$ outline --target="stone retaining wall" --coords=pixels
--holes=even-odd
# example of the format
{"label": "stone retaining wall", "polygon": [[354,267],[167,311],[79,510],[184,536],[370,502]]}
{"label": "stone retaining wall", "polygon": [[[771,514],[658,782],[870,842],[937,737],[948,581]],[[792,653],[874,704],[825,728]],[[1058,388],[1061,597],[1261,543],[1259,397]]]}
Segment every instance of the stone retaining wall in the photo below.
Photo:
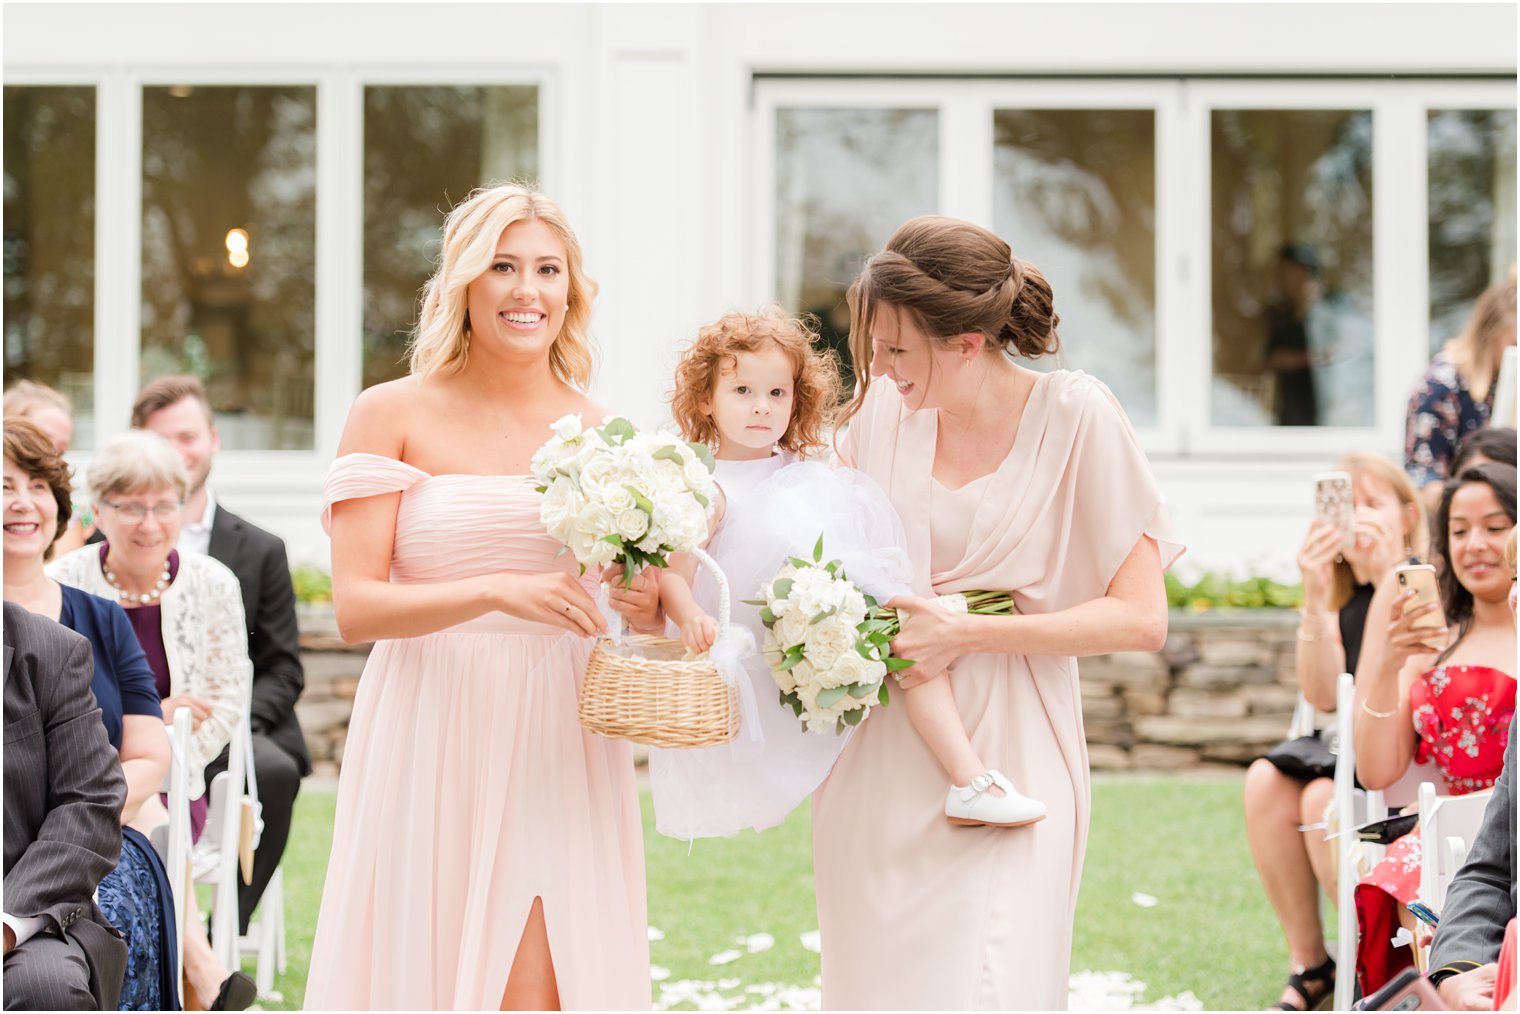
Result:
{"label": "stone retaining wall", "polygon": [[[1207,763],[1245,764],[1284,736],[1296,702],[1297,687],[1294,669],[1296,611],[1260,609],[1209,613],[1172,613],[1168,640],[1161,654],[1117,653],[1080,661],[1082,699],[1092,767],[1096,769],[1171,769]],[[302,655],[306,670],[306,690],[296,707],[319,774],[334,775],[341,760],[353,698],[369,646],[346,646],[337,635],[330,607],[301,607]]]}

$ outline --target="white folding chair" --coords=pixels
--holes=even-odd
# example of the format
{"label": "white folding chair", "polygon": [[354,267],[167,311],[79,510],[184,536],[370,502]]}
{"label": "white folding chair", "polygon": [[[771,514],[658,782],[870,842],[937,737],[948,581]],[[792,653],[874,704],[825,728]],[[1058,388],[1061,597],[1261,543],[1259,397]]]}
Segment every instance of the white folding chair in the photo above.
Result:
{"label": "white folding chair", "polygon": [[[1356,834],[1341,834],[1336,840],[1337,890],[1337,975],[1334,1000],[1334,1010],[1349,1011],[1352,1001],[1355,976],[1350,972],[1355,966],[1357,926],[1353,892],[1358,879],[1356,872]],[[1339,816],[1340,830],[1344,831],[1360,823],[1357,802],[1360,793],[1355,786],[1354,714],[1355,690],[1353,677],[1347,672],[1338,677],[1336,718],[1338,742],[1334,787],[1335,809]]]}
{"label": "white folding chair", "polygon": [[[242,822],[246,747],[243,735],[235,734],[231,737],[227,770],[216,775],[207,788],[208,807],[205,827],[193,850],[192,859],[195,883],[209,885],[213,888],[210,912],[213,951],[225,968],[238,969],[238,922],[237,907],[238,861]],[[247,723],[246,709],[241,722]]]}
{"label": "white folding chair", "polygon": [[192,734],[192,712],[187,706],[175,710],[172,726],[165,726],[171,749],[171,763],[162,788],[168,797],[169,822],[155,829],[150,839],[164,864],[170,886],[176,933],[175,969],[183,968],[184,940],[188,891],[193,890],[188,864],[190,840],[188,752]]}
{"label": "white folding chair", "polygon": [[1301,691],[1298,695],[1295,707],[1286,736],[1290,740],[1312,735],[1315,731],[1316,710]]}
{"label": "white folding chair", "polygon": [[1441,912],[1449,885],[1465,861],[1468,849],[1481,827],[1488,803],[1493,795],[1492,789],[1459,796],[1438,796],[1434,783],[1426,781],[1419,786],[1422,861],[1419,894],[1419,899],[1437,914]]}

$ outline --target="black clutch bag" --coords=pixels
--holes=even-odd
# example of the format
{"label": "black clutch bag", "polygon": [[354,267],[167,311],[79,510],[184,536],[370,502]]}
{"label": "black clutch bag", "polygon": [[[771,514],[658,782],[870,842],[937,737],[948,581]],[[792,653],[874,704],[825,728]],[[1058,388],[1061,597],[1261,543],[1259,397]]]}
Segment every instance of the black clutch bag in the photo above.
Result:
{"label": "black clutch bag", "polygon": [[1286,776],[1305,782],[1320,778],[1333,778],[1336,764],[1336,756],[1330,745],[1334,738],[1334,729],[1329,727],[1317,734],[1284,741],[1274,746],[1264,757]]}

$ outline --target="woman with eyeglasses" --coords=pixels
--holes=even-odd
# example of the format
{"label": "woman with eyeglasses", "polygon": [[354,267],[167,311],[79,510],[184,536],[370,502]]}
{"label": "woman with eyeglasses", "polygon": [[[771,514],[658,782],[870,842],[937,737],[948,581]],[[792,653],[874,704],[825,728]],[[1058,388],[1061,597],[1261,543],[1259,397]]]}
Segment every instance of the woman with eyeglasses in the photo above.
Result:
{"label": "woman with eyeglasses", "polygon": [[[161,436],[147,431],[130,431],[111,440],[93,455],[86,478],[105,543],[81,547],[47,566],[47,574],[58,581],[121,604],[155,678],[166,722],[180,706],[191,709],[193,732],[187,763],[191,784],[191,838],[198,839],[206,817],[204,770],[237,733],[251,688],[252,670],[247,648],[247,632],[238,581],[225,566],[203,553],[181,555],[175,550],[189,481],[180,456]],[[185,963],[186,987],[200,1009],[243,1009],[254,999],[253,985],[246,975],[222,968],[200,933],[187,932]],[[148,798],[133,825],[146,831],[167,821],[168,815],[159,797]]]}

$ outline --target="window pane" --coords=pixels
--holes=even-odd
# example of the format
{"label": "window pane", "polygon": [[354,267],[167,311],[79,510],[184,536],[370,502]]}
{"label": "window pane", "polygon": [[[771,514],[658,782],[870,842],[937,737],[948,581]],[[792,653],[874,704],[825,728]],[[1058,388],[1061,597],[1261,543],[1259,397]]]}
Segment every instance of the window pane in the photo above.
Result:
{"label": "window pane", "polygon": [[440,247],[443,215],[478,186],[509,180],[536,180],[539,173],[538,140],[538,87],[530,86],[368,87],[365,93],[364,154],[364,386],[392,379],[406,374],[405,351],[420,306],[420,289],[433,270]]}
{"label": "window pane", "polygon": [[820,319],[823,340],[840,352],[848,384],[854,384],[847,344],[849,322],[844,293],[868,256],[879,250],[894,230],[909,218],[938,210],[938,124],[935,110],[867,109],[781,109],[777,111],[776,280],[778,301],[792,313],[811,312]]}
{"label": "window pane", "polygon": [[4,87],[4,363],[6,384],[25,378],[54,387],[72,399],[74,410],[74,447],[89,447],[93,439],[96,99],[93,87]]}
{"label": "window pane", "polygon": [[1370,425],[1374,424],[1372,200],[1372,117],[1369,111],[1218,110],[1211,115],[1211,233],[1213,342],[1212,418],[1215,425]]}
{"label": "window pane", "polygon": [[[999,110],[994,113],[995,163],[994,230],[1013,245],[1016,256],[1037,266],[1051,284],[1060,321],[1061,359],[1067,366],[1088,371],[1109,385],[1137,425],[1156,423],[1155,358],[1155,114],[1149,110]],[[1058,359],[1048,357],[1025,364],[1040,369],[1055,368]]]}
{"label": "window pane", "polygon": [[1432,110],[1428,122],[1429,265],[1430,345],[1432,353],[1462,330],[1476,298],[1488,285],[1505,279],[1516,260],[1516,110]]}
{"label": "window pane", "polygon": [[207,388],[224,447],[239,449],[297,449],[313,447],[316,94],[314,87],[175,86],[143,88],[142,331],[142,381],[178,371],[201,377]]}

